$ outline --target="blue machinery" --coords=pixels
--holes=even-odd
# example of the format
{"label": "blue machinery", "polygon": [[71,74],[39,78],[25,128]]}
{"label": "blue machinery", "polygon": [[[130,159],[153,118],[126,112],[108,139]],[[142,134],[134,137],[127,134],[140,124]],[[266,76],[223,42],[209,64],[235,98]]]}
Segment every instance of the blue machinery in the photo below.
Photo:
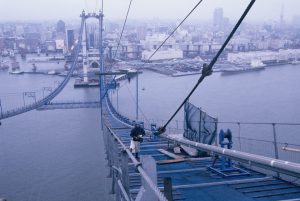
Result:
{"label": "blue machinery", "polygon": [[[217,165],[215,164],[218,157],[217,155],[214,160],[212,166],[209,166],[208,169],[224,177],[229,177],[246,175],[250,175],[251,174],[247,171],[241,168],[234,166],[230,158],[223,156],[220,157],[221,164],[219,165]],[[228,130],[225,132],[221,129],[219,135],[219,143],[221,148],[225,148],[230,149],[232,148],[233,141],[232,140],[232,133],[230,129],[226,129]],[[227,139],[227,141],[224,140]]]}

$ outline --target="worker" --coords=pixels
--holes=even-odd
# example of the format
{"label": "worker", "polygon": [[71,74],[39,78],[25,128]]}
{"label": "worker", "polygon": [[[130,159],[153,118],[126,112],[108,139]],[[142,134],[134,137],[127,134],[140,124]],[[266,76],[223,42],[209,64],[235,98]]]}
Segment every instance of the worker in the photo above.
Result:
{"label": "worker", "polygon": [[145,135],[145,131],[138,122],[134,122],[134,127],[131,131],[130,135],[132,138],[130,145],[130,151],[135,155],[136,159],[139,159],[140,144],[143,140],[143,136]]}

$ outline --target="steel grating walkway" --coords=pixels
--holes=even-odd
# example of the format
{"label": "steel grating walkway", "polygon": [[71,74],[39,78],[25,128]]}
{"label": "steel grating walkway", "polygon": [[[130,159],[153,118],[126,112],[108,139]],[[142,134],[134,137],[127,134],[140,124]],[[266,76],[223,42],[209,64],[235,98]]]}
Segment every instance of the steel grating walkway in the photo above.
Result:
{"label": "steel grating walkway", "polygon": [[[238,201],[242,200],[246,201],[255,200],[259,201],[280,200],[289,200],[300,199],[300,187],[294,184],[251,170],[247,169],[250,175],[224,178],[207,170],[207,167],[212,164],[212,158],[191,158],[183,154],[179,156],[184,159],[180,162],[171,162],[174,158],[162,152],[167,149],[167,153],[172,153],[172,149],[168,149],[168,142],[162,138],[146,138],[141,145],[141,155],[150,155],[155,159],[157,166],[157,184],[163,192],[163,180],[167,177],[171,177],[173,186],[173,199],[178,200],[193,201],[197,200],[206,201],[214,201],[218,200],[227,201]],[[108,108],[104,107],[104,121],[128,148],[130,141],[130,128],[125,126],[109,114]],[[136,197],[141,185],[141,179],[139,173],[136,172],[133,164],[129,162],[129,180],[130,196],[134,199]]]}

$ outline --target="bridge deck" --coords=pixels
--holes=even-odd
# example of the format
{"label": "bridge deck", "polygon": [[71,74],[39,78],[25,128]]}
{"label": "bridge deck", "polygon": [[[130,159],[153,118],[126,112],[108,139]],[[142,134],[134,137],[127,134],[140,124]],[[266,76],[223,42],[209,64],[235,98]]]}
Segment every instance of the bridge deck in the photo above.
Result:
{"label": "bridge deck", "polygon": [[80,102],[75,102],[69,101],[71,102],[52,102],[44,105],[36,109],[39,110],[48,110],[63,109],[67,109],[84,108],[99,108],[100,106],[100,102],[98,101]]}
{"label": "bridge deck", "polygon": [[[172,149],[168,148],[168,142],[162,138],[157,138],[153,139],[147,138],[141,145],[141,155],[151,155],[155,159],[157,166],[158,187],[163,191],[163,179],[167,177],[171,177],[173,186],[173,196],[174,200],[195,201],[193,200],[211,201],[220,200],[225,201],[242,200],[246,201],[255,200],[259,201],[278,200],[287,200],[300,198],[300,187],[288,182],[248,169],[246,169],[251,175],[247,175],[234,177],[222,177],[207,170],[207,167],[212,164],[212,159],[208,157],[206,158],[192,158],[184,154],[174,156]],[[105,122],[118,136],[123,141],[126,146],[129,146],[130,140],[130,128],[125,126],[120,122],[115,119],[106,111],[105,113]],[[136,173],[134,165],[130,163],[129,168],[129,178],[130,196],[135,199],[141,185],[141,179],[139,173]],[[172,154],[165,153],[161,149],[171,152]]]}

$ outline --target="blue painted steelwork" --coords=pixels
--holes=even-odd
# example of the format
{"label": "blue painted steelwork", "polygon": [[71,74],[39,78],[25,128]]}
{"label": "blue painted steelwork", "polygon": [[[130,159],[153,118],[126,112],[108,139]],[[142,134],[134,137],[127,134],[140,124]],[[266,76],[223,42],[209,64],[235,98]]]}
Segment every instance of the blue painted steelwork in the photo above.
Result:
{"label": "blue painted steelwork", "polygon": [[[168,147],[168,141],[164,137],[146,138],[141,145],[141,158],[145,155],[150,155],[155,159],[157,166],[157,185],[159,189],[163,191],[163,179],[167,177],[172,177],[173,193],[174,200],[180,200],[193,201],[197,200],[210,201],[217,200],[232,201],[239,200],[247,201],[259,199],[264,201],[271,200],[282,200],[299,198],[300,194],[299,186],[249,169],[245,169],[251,175],[241,175],[238,177],[221,177],[217,174],[207,171],[207,167],[212,163],[212,158],[193,158],[183,155],[185,158],[180,162],[174,162],[174,159],[158,151],[158,149],[164,149],[173,152]],[[117,162],[124,160],[125,155],[122,154],[122,149],[117,149],[118,145],[114,145],[115,148],[110,148],[115,141],[107,139],[112,133],[117,136],[123,145],[124,149],[128,149],[130,142],[130,132],[132,120],[126,118],[114,110],[107,96],[106,98],[106,104],[104,108],[104,117],[105,124],[111,130],[108,132],[104,130],[105,143],[108,154],[109,165],[110,164],[116,167],[120,167],[123,172],[122,176],[119,175],[116,179],[123,184],[125,191],[118,190],[119,187],[115,188],[116,192],[116,200],[121,200],[123,196],[128,196],[131,200],[135,200],[140,189],[143,184],[139,173],[136,172],[136,168],[129,158],[126,164]],[[217,160],[215,164],[221,166],[221,160]],[[118,157],[113,159],[110,157]]]}
{"label": "blue painted steelwork", "polygon": [[67,101],[60,102],[56,101],[57,102],[52,102],[42,106],[36,109],[39,110],[46,110],[63,109],[67,109],[84,108],[100,108],[100,102],[98,101],[71,101],[67,102]]}
{"label": "blue painted steelwork", "polygon": [[[246,175],[250,175],[250,173],[242,168],[237,167],[234,165],[232,163],[231,159],[227,157],[223,156],[220,157],[221,164],[220,165],[216,165],[215,162],[216,161],[218,156],[216,156],[214,161],[212,165],[208,167],[208,170],[210,170],[224,177],[230,177]],[[221,148],[225,148],[230,149],[232,148],[233,141],[232,140],[232,133],[230,129],[227,129],[227,131],[225,133],[222,128],[219,133],[219,143]],[[224,140],[227,139],[227,141]]]}

